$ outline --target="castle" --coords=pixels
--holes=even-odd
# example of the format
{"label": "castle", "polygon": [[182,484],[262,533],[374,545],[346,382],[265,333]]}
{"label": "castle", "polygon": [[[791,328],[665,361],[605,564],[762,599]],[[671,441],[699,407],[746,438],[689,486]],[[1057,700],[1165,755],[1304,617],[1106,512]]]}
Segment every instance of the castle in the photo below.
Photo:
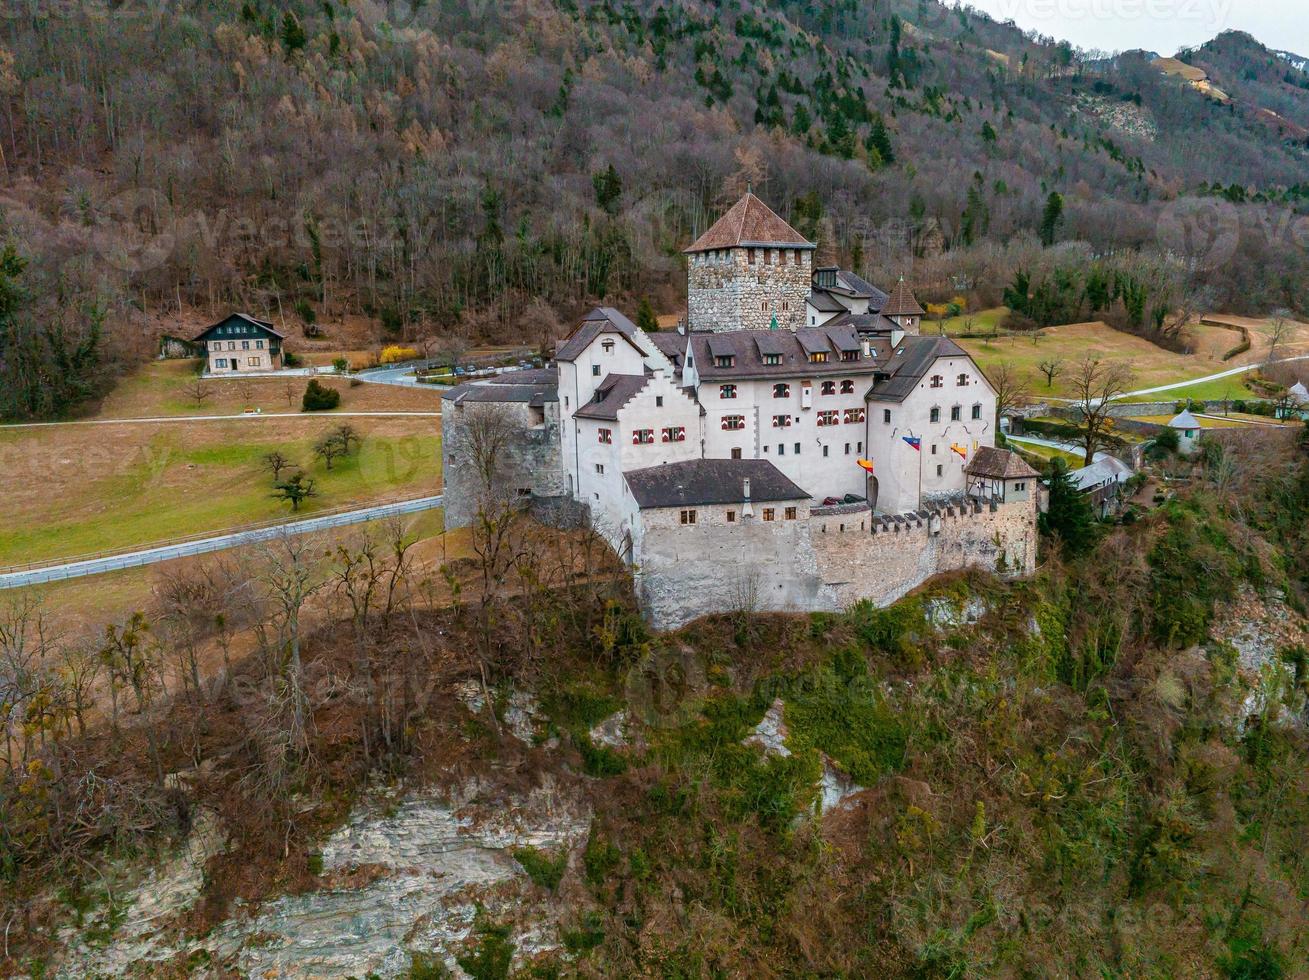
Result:
{"label": "castle", "polygon": [[[846,270],[813,267],[816,247],[749,192],[688,248],[688,317],[678,331],[645,332],[614,308],[591,311],[557,347],[551,366],[458,386],[443,395],[447,527],[469,525],[489,493],[580,511],[633,567],[639,601],[656,627],[671,628],[704,614],[734,610],[838,610],[862,598],[887,604],[940,572],[977,566],[1019,575],[1035,569],[1038,474],[1016,455],[995,448],[996,392],[966,352],[947,337],[920,335],[921,309],[903,279],[887,294]],[[485,464],[490,420],[500,447],[491,470]]]}

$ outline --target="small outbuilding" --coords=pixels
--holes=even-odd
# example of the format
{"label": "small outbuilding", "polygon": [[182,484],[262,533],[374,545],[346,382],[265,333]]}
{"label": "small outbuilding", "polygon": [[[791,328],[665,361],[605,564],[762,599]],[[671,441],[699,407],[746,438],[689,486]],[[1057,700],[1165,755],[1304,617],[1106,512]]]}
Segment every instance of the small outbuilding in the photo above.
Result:
{"label": "small outbuilding", "polygon": [[1178,451],[1184,455],[1190,455],[1198,449],[1202,428],[1200,421],[1188,410],[1184,410],[1169,422],[1169,428],[1176,430],[1179,438],[1179,444]]}
{"label": "small outbuilding", "polygon": [[226,375],[244,372],[263,372],[280,369],[283,365],[283,349],[284,335],[277,331],[272,324],[243,313],[234,313],[207,328],[191,342],[206,353],[208,373]]}
{"label": "small outbuilding", "polygon": [[970,495],[985,500],[993,500],[999,503],[1025,501],[1032,498],[1040,474],[1015,452],[994,447],[980,447],[966,469],[968,491]]}
{"label": "small outbuilding", "polygon": [[1303,382],[1298,382],[1290,388],[1288,393],[1295,404],[1303,406],[1309,404],[1309,390]]}

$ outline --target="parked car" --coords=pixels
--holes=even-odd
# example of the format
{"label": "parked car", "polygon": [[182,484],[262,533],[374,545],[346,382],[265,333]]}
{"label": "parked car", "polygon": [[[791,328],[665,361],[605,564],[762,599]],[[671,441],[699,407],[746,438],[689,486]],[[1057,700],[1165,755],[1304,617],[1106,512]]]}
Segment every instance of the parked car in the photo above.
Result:
{"label": "parked car", "polygon": [[827,497],[822,501],[822,506],[837,506],[841,504],[842,500],[836,497]]}
{"label": "parked car", "polygon": [[860,496],[852,493],[847,493],[842,501],[847,504],[862,503],[866,502],[866,498]]}

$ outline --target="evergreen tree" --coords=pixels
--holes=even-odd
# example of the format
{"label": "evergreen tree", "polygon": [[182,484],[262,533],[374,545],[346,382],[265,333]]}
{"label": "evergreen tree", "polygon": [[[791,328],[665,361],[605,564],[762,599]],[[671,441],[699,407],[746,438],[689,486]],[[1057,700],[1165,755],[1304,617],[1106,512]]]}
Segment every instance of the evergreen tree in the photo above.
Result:
{"label": "evergreen tree", "polygon": [[1084,551],[1094,543],[1097,535],[1095,520],[1090,504],[1077,488],[1063,459],[1056,459],[1052,462],[1051,473],[1048,481],[1049,489],[1048,510],[1039,517],[1039,527],[1043,534],[1058,537],[1064,544],[1068,552],[1075,555]]}
{"label": "evergreen tree", "polygon": [[1061,223],[1063,215],[1063,197],[1057,192],[1051,191],[1047,199],[1040,226],[1040,236],[1044,245],[1050,246],[1055,243],[1059,224]]}
{"label": "evergreen tree", "polygon": [[284,15],[281,34],[282,43],[288,55],[304,48],[307,42],[307,37],[299,21],[291,11],[287,11]]}
{"label": "evergreen tree", "polygon": [[895,155],[889,133],[880,114],[874,116],[866,144],[871,156],[875,152],[881,164],[889,165],[895,162]]}
{"label": "evergreen tree", "polygon": [[655,332],[659,330],[658,320],[648,296],[643,296],[639,303],[636,315],[636,325],[645,332]]}
{"label": "evergreen tree", "polygon": [[982,127],[981,134],[984,142],[990,144],[996,144],[998,137],[997,132],[989,121],[985,121]]}
{"label": "evergreen tree", "polygon": [[606,212],[612,214],[617,212],[617,205],[622,193],[622,184],[621,180],[611,162],[605,170],[592,175],[592,181],[598,205]]}

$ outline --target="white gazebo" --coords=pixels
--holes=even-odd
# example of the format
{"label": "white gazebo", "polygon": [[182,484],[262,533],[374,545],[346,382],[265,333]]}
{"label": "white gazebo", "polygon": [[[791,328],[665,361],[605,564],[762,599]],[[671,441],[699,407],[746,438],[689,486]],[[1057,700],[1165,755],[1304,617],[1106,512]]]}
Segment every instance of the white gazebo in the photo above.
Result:
{"label": "white gazebo", "polygon": [[1189,455],[1195,452],[1198,448],[1202,427],[1200,421],[1188,410],[1184,410],[1169,422],[1169,428],[1176,430],[1179,438],[1179,452],[1185,455]]}

